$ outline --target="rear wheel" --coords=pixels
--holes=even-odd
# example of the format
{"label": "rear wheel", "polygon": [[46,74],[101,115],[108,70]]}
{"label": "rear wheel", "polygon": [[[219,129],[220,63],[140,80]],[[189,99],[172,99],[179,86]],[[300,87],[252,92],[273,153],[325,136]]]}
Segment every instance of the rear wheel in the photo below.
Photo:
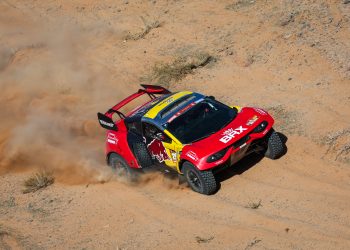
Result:
{"label": "rear wheel", "polygon": [[140,142],[139,142],[132,144],[134,154],[137,160],[142,167],[145,168],[152,166],[153,164],[152,158],[149,153],[147,147],[144,143]]}
{"label": "rear wheel", "polygon": [[196,192],[203,194],[209,195],[214,193],[217,189],[217,184],[214,176],[212,172],[210,171],[201,171],[197,169],[194,165],[189,162],[185,162],[183,165],[183,172],[186,179],[190,187]]}
{"label": "rear wheel", "polygon": [[276,159],[280,157],[284,154],[285,150],[285,145],[278,133],[273,130],[271,131],[267,138],[267,149],[265,153],[265,156],[268,158],[272,159]]}
{"label": "rear wheel", "polygon": [[109,157],[108,164],[112,169],[118,176],[125,176],[130,179],[134,178],[132,169],[129,166],[125,160],[119,155],[115,153],[112,153]]}

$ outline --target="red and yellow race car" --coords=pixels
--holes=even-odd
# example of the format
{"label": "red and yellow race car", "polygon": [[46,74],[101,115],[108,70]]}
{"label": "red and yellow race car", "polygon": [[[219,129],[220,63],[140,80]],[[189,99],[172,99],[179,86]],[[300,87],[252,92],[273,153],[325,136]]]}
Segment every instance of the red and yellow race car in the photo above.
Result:
{"label": "red and yellow race car", "polygon": [[[214,174],[220,170],[235,163],[252,152],[259,152],[272,159],[278,158],[284,153],[286,148],[284,142],[273,128],[274,120],[267,112],[260,108],[228,106],[218,101],[212,96],[207,96],[190,91],[172,92],[160,86],[150,85],[141,85],[142,89],[123,100],[103,114],[98,112],[98,119],[101,126],[107,130],[106,143],[106,155],[107,163],[113,168],[131,175],[133,169],[145,169],[154,166],[160,166],[168,170],[173,170],[184,176],[190,186],[194,191],[208,195],[213,193],[218,189]],[[129,113],[125,115],[119,110],[131,101],[143,95],[148,95],[150,100],[144,104],[135,108]],[[115,119],[115,115],[120,118]]]}

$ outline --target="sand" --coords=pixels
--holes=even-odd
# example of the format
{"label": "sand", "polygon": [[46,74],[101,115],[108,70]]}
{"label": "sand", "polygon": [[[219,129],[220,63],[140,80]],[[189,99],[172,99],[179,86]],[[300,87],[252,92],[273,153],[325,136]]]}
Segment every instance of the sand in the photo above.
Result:
{"label": "sand", "polygon": [[[0,249],[350,249],[350,59],[350,5],[340,1],[207,1],[203,0],[183,1],[32,1],[6,1],[0,2],[0,184]],[[179,58],[195,56],[201,53],[208,54],[213,58],[210,63],[166,84],[171,91],[192,90],[211,95],[230,105],[261,107],[269,111],[276,119],[275,129],[286,135],[288,153],[278,160],[254,157],[244,159],[216,177],[221,187],[214,195],[206,196],[195,193],[177,181],[157,173],[146,175],[137,183],[131,183],[114,175],[104,163],[104,130],[97,125],[96,113],[105,111],[124,97],[136,91],[140,83],[157,82],[152,73],[154,66],[170,63]],[[39,170],[52,171],[55,177],[55,184],[34,193],[23,194],[23,182]]]}

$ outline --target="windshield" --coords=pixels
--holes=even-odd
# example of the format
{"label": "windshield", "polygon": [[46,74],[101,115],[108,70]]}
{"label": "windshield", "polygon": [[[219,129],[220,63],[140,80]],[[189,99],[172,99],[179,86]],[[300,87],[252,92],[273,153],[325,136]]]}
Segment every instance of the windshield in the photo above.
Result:
{"label": "windshield", "polygon": [[217,101],[207,98],[201,102],[197,104],[181,115],[175,119],[167,125],[167,129],[182,143],[187,144],[205,138],[218,131],[227,125],[236,117],[237,111]]}

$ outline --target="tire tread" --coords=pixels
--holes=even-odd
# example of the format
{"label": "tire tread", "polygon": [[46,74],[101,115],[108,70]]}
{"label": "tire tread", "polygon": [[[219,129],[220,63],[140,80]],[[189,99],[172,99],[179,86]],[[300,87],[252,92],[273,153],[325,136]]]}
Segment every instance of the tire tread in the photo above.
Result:
{"label": "tire tread", "polygon": [[209,195],[214,193],[217,189],[217,183],[215,179],[214,175],[211,170],[204,171],[198,170],[193,164],[189,162],[185,162],[183,166],[183,168],[185,176],[187,176],[187,174],[186,174],[189,169],[191,169],[195,171],[203,181],[203,190],[199,191],[196,190],[189,184],[192,189],[193,190],[202,194]]}
{"label": "tire tread", "polygon": [[133,144],[133,151],[137,160],[142,167],[145,168],[149,167],[153,165],[153,161],[147,149],[147,146],[142,142],[138,142]]}
{"label": "tire tread", "polygon": [[274,131],[273,130],[268,138],[268,146],[265,156],[271,159],[276,159],[283,155],[283,154],[285,150],[285,146],[280,137],[278,133]]}

